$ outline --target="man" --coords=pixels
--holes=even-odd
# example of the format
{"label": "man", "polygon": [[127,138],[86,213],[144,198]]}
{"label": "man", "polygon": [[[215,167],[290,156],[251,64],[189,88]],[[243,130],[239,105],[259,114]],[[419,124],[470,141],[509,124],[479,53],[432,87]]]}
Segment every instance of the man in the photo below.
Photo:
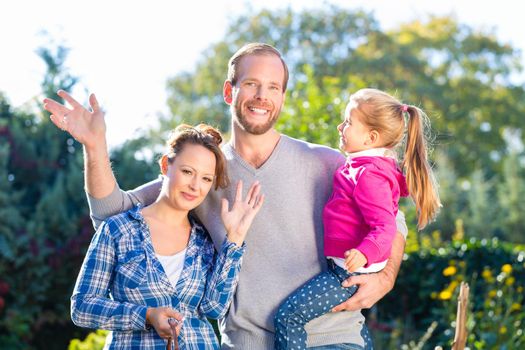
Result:
{"label": "man", "polygon": [[[228,77],[223,86],[224,101],[230,106],[232,134],[230,141],[222,148],[228,163],[228,171],[233,184],[242,179],[245,183],[260,182],[266,197],[266,202],[253,223],[246,240],[247,248],[235,297],[227,316],[220,324],[223,349],[273,349],[273,317],[279,305],[292,292],[326,267],[322,242],[322,209],[330,194],[333,172],[345,160],[340,153],[327,147],[306,143],[278,133],[274,127],[284,103],[288,77],[288,69],[279,52],[270,45],[253,43],[243,47],[232,56],[229,63]],[[161,179],[128,193],[120,190],[111,170],[106,144],[103,115],[94,96],[89,97],[93,112],[86,110],[63,91],[58,94],[72,105],[72,110],[47,99],[44,107],[53,113],[52,120],[56,125],[69,132],[85,147],[86,186],[92,217],[96,223],[139,202],[148,205],[158,195]],[[352,311],[370,307],[392,289],[402,258],[406,226],[401,213],[398,217],[398,233],[395,238],[391,257],[385,269],[376,274],[355,276],[344,282],[349,285],[358,284],[360,289],[351,299],[334,308],[333,312],[312,321],[307,325],[308,345],[311,349],[357,349],[372,348],[368,333],[361,312]],[[220,200],[223,196],[233,200],[234,189],[212,192],[196,212],[217,245],[224,239],[225,233],[220,222]]]}

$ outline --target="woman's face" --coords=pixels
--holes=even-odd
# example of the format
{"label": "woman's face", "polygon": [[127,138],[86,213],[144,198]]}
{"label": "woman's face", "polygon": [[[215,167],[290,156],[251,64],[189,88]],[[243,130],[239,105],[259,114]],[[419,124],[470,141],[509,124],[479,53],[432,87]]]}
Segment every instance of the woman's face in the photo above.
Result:
{"label": "woman's face", "polygon": [[210,190],[214,181],[215,175],[216,159],[214,153],[202,146],[188,143],[183,148],[174,158],[171,163],[167,163],[162,170],[167,179],[165,182],[165,195],[170,205],[177,210],[188,211],[198,206],[204,199]]}

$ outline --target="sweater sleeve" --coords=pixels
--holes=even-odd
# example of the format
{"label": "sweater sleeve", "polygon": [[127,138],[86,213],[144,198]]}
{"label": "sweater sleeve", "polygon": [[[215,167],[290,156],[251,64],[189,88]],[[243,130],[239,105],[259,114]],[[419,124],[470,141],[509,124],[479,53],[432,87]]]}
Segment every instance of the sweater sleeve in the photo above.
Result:
{"label": "sweater sleeve", "polygon": [[109,217],[128,210],[139,203],[141,203],[144,207],[154,202],[160,192],[162,185],[162,178],[160,177],[157,179],[147,183],[130,191],[122,191],[117,183],[112,193],[103,198],[95,198],[90,196],[86,191],[91,219],[96,230],[102,222]]}
{"label": "sweater sleeve", "polygon": [[120,302],[110,299],[109,294],[110,287],[113,281],[116,262],[114,243],[109,232],[109,225],[103,224],[96,232],[90,245],[78,276],[71,299],[71,317],[75,325],[88,328],[120,331],[145,330],[146,315],[147,307],[127,302]]}
{"label": "sweater sleeve", "polygon": [[392,190],[388,178],[378,170],[367,168],[361,175],[354,190],[354,197],[357,205],[363,217],[365,222],[370,228],[369,232],[358,246],[357,249],[366,256],[367,260],[365,267],[383,260],[385,256],[389,256],[393,240],[397,231],[396,221],[392,196]]}
{"label": "sweater sleeve", "polygon": [[236,244],[225,239],[219,253],[214,254],[210,267],[207,278],[204,296],[201,302],[200,307],[201,311],[208,317],[214,319],[219,319],[224,317],[232,300],[238,282],[239,274],[242,262],[242,257],[245,250],[245,243],[240,248]]}

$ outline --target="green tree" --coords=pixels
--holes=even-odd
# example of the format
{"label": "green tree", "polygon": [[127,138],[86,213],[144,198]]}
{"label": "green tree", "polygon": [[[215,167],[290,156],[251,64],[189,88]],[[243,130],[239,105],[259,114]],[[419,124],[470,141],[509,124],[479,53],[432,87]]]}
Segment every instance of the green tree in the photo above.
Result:
{"label": "green tree", "polygon": [[[218,125],[225,131],[229,126],[227,107],[222,100],[222,85],[226,75],[227,60],[235,50],[247,42],[262,41],[275,45],[282,51],[290,67],[291,78],[286,111],[278,127],[294,131],[293,136],[303,137],[304,125],[316,125],[320,132],[327,132],[332,135],[329,145],[336,146],[334,129],[339,121],[338,107],[333,110],[333,99],[327,99],[325,88],[334,89],[332,93],[344,103],[349,93],[363,86],[377,87],[397,95],[406,102],[419,105],[429,112],[440,143],[446,151],[460,177],[468,176],[472,167],[487,169],[489,177],[501,167],[497,157],[506,154],[503,127],[521,128],[520,116],[525,112],[525,92],[522,86],[511,83],[513,74],[521,72],[519,56],[514,48],[497,41],[493,33],[481,31],[458,23],[451,17],[430,17],[424,21],[415,21],[388,32],[383,31],[371,14],[331,5],[295,12],[290,9],[271,11],[263,10],[254,15],[246,15],[233,19],[223,40],[210,46],[203,54],[194,71],[182,73],[168,80],[170,115],[164,118],[160,130],[169,130],[182,121],[193,123],[203,121]],[[303,99],[312,85],[322,93],[317,101],[308,101],[310,106],[318,106],[307,111]],[[332,116],[327,124],[325,117],[326,113]],[[299,90],[296,100],[292,94]],[[320,142],[316,137],[309,141]]]}
{"label": "green tree", "polygon": [[[0,296],[5,304],[0,309],[0,344],[10,349],[65,349],[71,338],[84,336],[88,331],[74,327],[70,319],[69,299],[86,250],[93,234],[93,230],[83,188],[83,163],[81,146],[66,133],[59,130],[49,121],[48,114],[38,106],[26,106],[23,110],[12,108],[6,99],[0,94]],[[122,184],[128,188],[139,185],[154,178],[158,172],[158,166],[154,165],[152,157],[136,160],[145,143],[143,138],[129,141],[114,152],[116,174],[126,174]],[[64,67],[68,49],[59,48],[40,48],[38,52],[49,68],[41,88],[47,96],[60,100],[55,93],[59,89],[70,90],[77,80]]]}
{"label": "green tree", "polygon": [[[16,254],[13,259],[2,259],[0,266],[2,273],[9,281],[11,298],[9,298],[0,323],[0,343],[13,349],[44,348],[60,347],[60,339],[67,344],[68,332],[46,333],[54,327],[72,330],[69,320],[69,297],[83,253],[80,249],[82,242],[89,241],[92,232],[87,215],[87,207],[82,190],[82,157],[79,145],[65,133],[58,131],[38,108],[19,110],[13,109],[6,100],[2,98],[0,115],[2,154],[2,172],[6,172],[9,185],[7,203],[3,207],[16,211],[17,215],[6,213],[11,221],[20,219],[20,224],[5,226],[8,248]],[[64,57],[60,53],[54,61],[50,50],[41,49],[40,54],[47,64],[49,69],[44,90],[47,94],[59,88],[69,89],[76,80],[63,69]],[[51,334],[55,340],[51,345],[45,341]],[[61,78],[66,82],[60,85]]]}
{"label": "green tree", "polygon": [[467,193],[468,207],[468,215],[465,219],[465,229],[473,236],[481,238],[490,238],[494,237],[494,231],[498,228],[494,225],[497,223],[496,218],[497,213],[491,200],[495,196],[494,192],[494,179],[486,180],[482,170],[478,169],[472,173],[469,183],[470,187]]}
{"label": "green tree", "polygon": [[491,208],[498,212],[499,219],[498,222],[501,223],[502,228],[506,233],[505,238],[514,242],[523,242],[525,239],[525,200],[525,174],[523,165],[523,158],[515,153],[510,153],[503,161],[503,172],[501,175],[501,180],[498,185],[498,196],[499,202],[498,208]]}
{"label": "green tree", "polygon": [[[6,143],[0,143],[0,329],[7,329],[16,334],[18,330],[17,325],[7,322],[6,316],[14,303],[16,299],[16,284],[15,277],[11,273],[17,262],[17,258],[25,242],[18,237],[23,226],[23,221],[21,216],[17,210],[17,206],[21,197],[21,193],[13,190],[12,185],[13,175],[9,173],[8,166],[9,145]],[[2,344],[8,347],[16,342],[16,335],[10,334],[3,339]],[[0,95],[0,106],[5,108],[5,102]],[[5,126],[0,125],[0,135],[5,131]]]}
{"label": "green tree", "polygon": [[[525,87],[513,81],[513,77],[522,71],[519,52],[511,46],[498,41],[493,32],[476,29],[459,23],[452,17],[430,17],[404,24],[392,30],[383,31],[373,16],[367,12],[350,10],[334,5],[324,5],[320,8],[300,11],[286,9],[273,11],[263,10],[258,13],[240,16],[232,20],[224,38],[204,51],[194,70],[176,75],[168,81],[170,115],[162,117],[158,131],[152,134],[154,142],[160,143],[162,133],[184,121],[189,123],[208,122],[225,130],[229,129],[230,119],[227,107],[222,98],[222,85],[226,76],[228,58],[246,42],[260,41],[269,43],[280,49],[289,65],[291,78],[286,103],[277,126],[279,130],[298,138],[334,147],[338,146],[337,126],[349,95],[361,87],[376,87],[395,95],[405,102],[420,106],[429,114],[434,129],[431,144],[436,150],[432,155],[438,175],[441,167],[449,167],[442,172],[446,176],[452,170],[454,180],[438,177],[445,202],[439,219],[429,230],[439,229],[445,232],[445,236],[452,234],[457,220],[462,219],[483,208],[477,207],[472,193],[470,203],[465,189],[458,185],[472,179],[472,169],[482,169],[486,178],[495,178],[502,170],[502,160],[508,151],[505,130],[515,130],[519,140],[523,142],[521,115],[525,114]],[[493,190],[485,194],[490,203],[497,201]],[[443,165],[433,154],[442,153],[448,163]]]}

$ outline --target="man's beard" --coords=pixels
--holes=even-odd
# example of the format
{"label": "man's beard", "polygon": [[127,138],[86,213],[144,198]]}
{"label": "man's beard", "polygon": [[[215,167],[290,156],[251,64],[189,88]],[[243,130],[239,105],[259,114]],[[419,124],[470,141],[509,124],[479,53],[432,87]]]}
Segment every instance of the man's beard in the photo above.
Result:
{"label": "man's beard", "polygon": [[249,123],[245,117],[242,112],[242,106],[238,105],[235,105],[234,112],[234,122],[236,121],[239,126],[245,131],[251,134],[256,135],[261,135],[265,133],[271,129],[275,124],[277,120],[280,113],[280,108],[274,111],[274,113],[270,115],[268,119],[265,123],[261,124],[257,124]]}

